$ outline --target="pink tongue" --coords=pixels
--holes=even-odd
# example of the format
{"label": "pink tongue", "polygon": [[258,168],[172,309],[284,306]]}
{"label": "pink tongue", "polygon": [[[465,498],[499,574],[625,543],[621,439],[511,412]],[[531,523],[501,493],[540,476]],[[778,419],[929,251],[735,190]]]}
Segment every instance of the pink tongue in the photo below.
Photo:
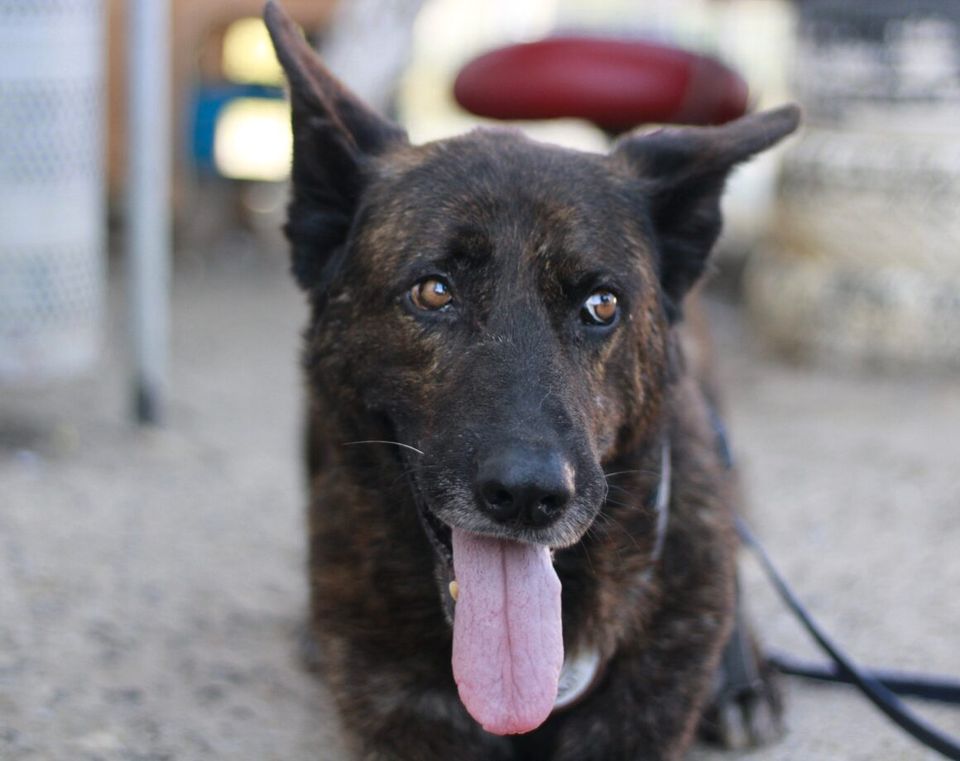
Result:
{"label": "pink tongue", "polygon": [[452,667],[461,700],[473,718],[489,732],[500,735],[530,732],[546,720],[554,706],[563,659],[561,619],[561,585],[552,565],[548,548],[489,538],[453,528],[452,533],[454,568],[459,590],[454,619]]}

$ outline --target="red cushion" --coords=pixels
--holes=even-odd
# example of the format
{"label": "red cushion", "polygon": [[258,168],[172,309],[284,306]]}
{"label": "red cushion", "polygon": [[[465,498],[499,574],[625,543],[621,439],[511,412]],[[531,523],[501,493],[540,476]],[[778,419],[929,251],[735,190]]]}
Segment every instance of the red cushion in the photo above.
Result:
{"label": "red cushion", "polygon": [[458,73],[453,92],[461,106],[477,115],[501,119],[535,119],[573,117],[586,119],[609,131],[620,132],[642,123],[719,124],[742,115],[747,109],[747,86],[743,79],[726,66],[711,58],[656,43],[581,37],[555,37],[536,42],[509,46],[489,52],[471,61]]}

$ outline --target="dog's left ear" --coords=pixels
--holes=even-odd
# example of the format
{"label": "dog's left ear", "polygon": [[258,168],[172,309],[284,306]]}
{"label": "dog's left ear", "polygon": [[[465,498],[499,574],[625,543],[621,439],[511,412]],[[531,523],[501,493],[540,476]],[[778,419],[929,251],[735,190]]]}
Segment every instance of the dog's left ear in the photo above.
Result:
{"label": "dog's left ear", "polygon": [[648,184],[650,217],[659,253],[661,286],[667,298],[667,311],[672,321],[678,318],[683,297],[702,273],[709,253],[719,235],[722,224],[720,200],[726,180],[734,166],[770,147],[795,130],[800,120],[800,109],[793,104],[776,109],[749,115],[719,127],[676,127],[645,134],[631,133],[617,140],[611,155],[615,160],[627,162],[630,170]]}
{"label": "dog's left ear", "polygon": [[268,0],[264,9],[264,20],[289,83],[293,134],[292,199],[286,231],[292,245],[294,275],[302,287],[308,290],[321,287],[338,251],[342,252],[362,193],[368,178],[370,159],[406,142],[406,134],[399,126],[379,116],[333,76],[307,42],[301,30],[274,0]]}

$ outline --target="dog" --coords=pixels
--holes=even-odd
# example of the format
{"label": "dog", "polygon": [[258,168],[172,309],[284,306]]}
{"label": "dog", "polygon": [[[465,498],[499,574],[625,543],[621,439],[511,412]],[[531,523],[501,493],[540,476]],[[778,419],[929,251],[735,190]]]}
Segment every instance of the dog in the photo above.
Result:
{"label": "dog", "polygon": [[285,230],[292,250],[292,273],[311,303],[303,359],[309,402],[307,428],[310,624],[324,680],[333,694],[350,751],[357,759],[605,761],[682,758],[716,689],[721,656],[736,619],[735,586],[734,480],[718,449],[714,415],[697,378],[685,368],[680,336],[685,296],[700,278],[721,227],[720,196],[730,170],[795,130],[800,113],[792,106],[751,115],[723,126],[626,134],[603,156],[535,142],[514,129],[489,128],[415,147],[400,127],[374,113],[330,74],[280,7],[270,1],[264,16],[289,84],[294,140],[291,198]]}

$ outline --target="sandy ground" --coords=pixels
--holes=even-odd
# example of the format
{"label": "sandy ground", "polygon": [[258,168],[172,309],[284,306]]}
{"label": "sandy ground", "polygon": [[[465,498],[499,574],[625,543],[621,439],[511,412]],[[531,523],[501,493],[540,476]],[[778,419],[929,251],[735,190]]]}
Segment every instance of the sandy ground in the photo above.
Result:
{"label": "sandy ground", "polygon": [[[295,644],[305,605],[301,490],[297,442],[300,395],[295,363],[303,305],[277,260],[192,267],[176,279],[171,414],[165,429],[143,432],[127,424],[122,355],[123,319],[116,308],[109,356],[97,379],[44,390],[0,391],[0,760],[84,761],[229,759],[233,761],[333,761],[342,758],[329,699],[298,663]],[[761,354],[734,311],[718,307],[716,316],[733,439],[754,509],[753,522],[811,609],[864,662],[960,674],[960,385],[950,378],[886,378],[789,367]],[[822,759],[892,761],[932,758],[846,689],[816,687],[788,682],[789,732],[781,743],[747,756],[757,761]],[[813,652],[747,561],[744,571],[752,609],[767,642],[798,653]],[[922,708],[960,735],[960,710]],[[698,748],[693,756],[700,761],[739,757]]]}

